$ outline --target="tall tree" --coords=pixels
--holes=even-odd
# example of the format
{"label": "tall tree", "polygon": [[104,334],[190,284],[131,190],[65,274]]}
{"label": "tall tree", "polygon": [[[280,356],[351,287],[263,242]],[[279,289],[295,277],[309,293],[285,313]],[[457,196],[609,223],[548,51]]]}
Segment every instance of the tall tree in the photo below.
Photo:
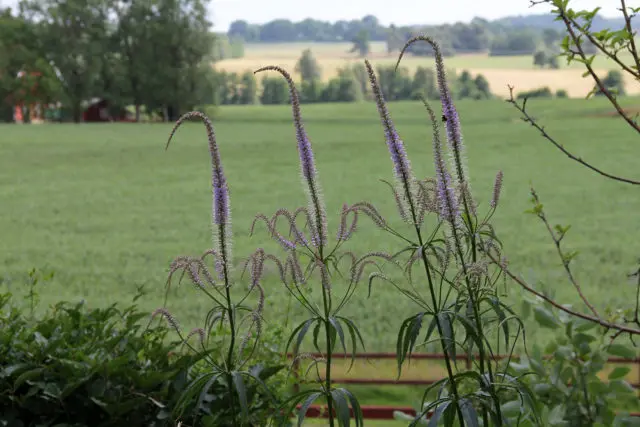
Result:
{"label": "tall tree", "polygon": [[60,78],[62,91],[71,109],[73,121],[80,122],[83,101],[92,96],[96,81],[96,77],[100,71],[105,51],[107,33],[104,3],[100,0],[26,0],[21,3],[21,10],[38,23],[38,36],[43,43],[43,48],[47,59],[55,68]]}
{"label": "tall tree", "polygon": [[369,99],[370,91],[370,86],[369,77],[365,65],[361,62],[357,62],[352,65],[352,69],[353,75],[359,86],[360,92],[364,99]]}
{"label": "tall tree", "polygon": [[285,80],[277,77],[267,77],[265,76],[262,81],[262,87],[263,91],[260,97],[261,103],[265,105],[278,104],[286,104],[289,99],[289,93],[287,83]]}
{"label": "tall tree", "polygon": [[370,51],[370,37],[369,32],[365,29],[361,29],[352,40],[353,46],[350,51],[351,53],[356,52],[362,57],[366,56]]}
{"label": "tall tree", "polygon": [[126,82],[131,101],[135,107],[135,120],[140,121],[140,108],[145,102],[145,79],[156,70],[157,63],[149,58],[149,48],[152,42],[152,28],[151,21],[153,15],[151,2],[141,1],[133,2],[113,0],[112,7],[117,20],[117,27],[114,41],[118,53],[122,59],[122,65],[125,69]]}
{"label": "tall tree", "polygon": [[[41,58],[42,52],[40,41],[37,36],[37,30],[36,25],[20,16],[14,16],[10,8],[0,12],[0,121],[13,121],[13,106],[20,102],[26,101],[25,97],[30,96],[33,84],[38,84],[40,89],[48,87],[42,85],[43,74],[49,77],[54,85],[57,78],[48,63]],[[24,78],[17,78],[19,72],[24,72]],[[40,73],[36,81],[32,78],[37,76],[31,73]]]}
{"label": "tall tree", "polygon": [[255,76],[252,71],[246,71],[241,77],[241,93],[239,103],[244,105],[249,104],[255,104],[257,100],[257,84]]}
{"label": "tall tree", "polygon": [[316,80],[321,78],[321,70],[320,66],[318,62],[313,56],[311,49],[307,49],[303,51],[303,52],[296,65],[295,69],[301,76],[302,81],[309,81]]}
{"label": "tall tree", "polygon": [[539,50],[534,53],[533,58],[533,65],[541,68],[544,68],[547,63],[548,57],[547,59],[547,54],[545,50]]}
{"label": "tall tree", "polygon": [[411,99],[419,99],[422,97],[428,99],[438,99],[438,92],[436,88],[436,79],[434,71],[430,68],[419,66],[416,70],[411,83]]}
{"label": "tall tree", "polygon": [[213,37],[210,31],[210,23],[205,19],[208,0],[152,0],[153,4],[153,16],[149,28],[151,40],[144,53],[145,59],[154,65],[155,69],[145,76],[144,84],[145,102],[149,111],[161,111],[164,120],[176,120],[180,114],[194,107],[198,102],[199,96],[198,91],[202,76],[211,72],[210,68],[202,68],[203,64],[212,60]]}

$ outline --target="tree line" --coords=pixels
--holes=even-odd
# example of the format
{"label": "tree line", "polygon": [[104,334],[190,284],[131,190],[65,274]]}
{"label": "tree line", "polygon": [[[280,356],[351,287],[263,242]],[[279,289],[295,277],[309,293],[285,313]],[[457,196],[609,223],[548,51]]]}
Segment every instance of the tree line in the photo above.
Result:
{"label": "tree line", "polygon": [[[0,9],[0,120],[10,121],[12,117],[12,105],[19,103],[60,101],[74,121],[81,121],[84,102],[93,98],[106,99],[113,110],[134,104],[139,119],[141,108],[159,115],[165,120],[174,120],[182,113],[203,102],[202,94],[213,90],[214,78],[210,63],[215,52],[215,38],[205,17],[209,0],[21,0],[17,10]],[[225,45],[218,45],[217,55],[238,55],[241,47],[232,39],[224,51]]]}
{"label": "tree line", "polygon": [[[387,27],[381,24],[375,16],[368,15],[358,20],[341,20],[334,23],[312,19],[295,22],[285,19],[278,19],[262,24],[251,24],[244,20],[233,21],[226,34],[230,37],[241,39],[248,43],[299,42],[352,42],[357,46],[363,46],[363,41],[385,41],[389,53],[398,51],[408,39],[417,34],[427,33],[439,41],[444,54],[449,56],[460,53],[489,51],[493,55],[533,54],[540,44],[546,44],[550,36],[554,37],[554,42],[559,42],[562,36],[561,25],[554,21],[553,15],[537,15],[491,21],[475,17],[471,22],[426,26],[401,26],[391,25]],[[417,55],[432,55],[431,48],[424,44],[416,44],[410,51]],[[611,24],[603,18],[598,23],[600,27]]]}
{"label": "tree line", "polygon": [[[322,78],[322,69],[309,50],[305,50],[299,60],[295,69],[301,81],[300,87],[300,99],[304,103],[341,102],[353,102],[373,99],[365,66],[361,63],[350,64],[338,69],[337,75],[324,82]],[[277,77],[264,77],[259,84],[251,70],[241,74],[222,72],[216,72],[217,83],[209,103],[225,105],[261,103],[267,105],[289,103],[289,90],[284,79]],[[431,68],[418,67],[412,75],[406,67],[401,67],[396,71],[394,65],[379,65],[376,70],[380,86],[388,101],[430,99],[439,100],[435,73]],[[453,94],[457,98],[488,99],[492,97],[488,81],[481,75],[473,76],[467,71],[463,71],[459,76],[451,77]],[[455,71],[450,71],[450,76],[456,76]]]}

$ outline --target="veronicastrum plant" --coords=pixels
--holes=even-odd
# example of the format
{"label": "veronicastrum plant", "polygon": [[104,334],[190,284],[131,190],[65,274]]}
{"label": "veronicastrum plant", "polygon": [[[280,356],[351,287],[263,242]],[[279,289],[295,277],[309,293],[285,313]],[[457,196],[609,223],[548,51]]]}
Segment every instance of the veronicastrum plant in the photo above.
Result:
{"label": "veronicastrum plant", "polygon": [[[332,386],[331,368],[332,358],[338,344],[345,355],[349,346],[353,365],[358,347],[364,348],[364,342],[356,324],[344,314],[345,309],[353,296],[366,268],[379,258],[390,258],[381,253],[373,252],[359,256],[351,252],[342,250],[342,245],[353,236],[356,230],[359,212],[375,212],[374,208],[366,202],[359,202],[350,206],[345,203],[340,213],[335,238],[330,238],[327,215],[311,143],[302,122],[298,92],[288,72],[278,66],[266,66],[255,73],[271,70],[278,72],[285,78],[289,86],[303,187],[307,196],[307,205],[293,210],[282,208],[276,211],[270,218],[262,214],[257,214],[254,225],[259,221],[265,224],[271,237],[277,241],[284,251],[284,256],[279,258],[271,254],[264,256],[277,266],[281,280],[290,295],[309,313],[309,317],[292,330],[286,346],[287,351],[292,348],[294,362],[304,360],[309,362],[305,375],[315,374],[316,387],[303,390],[291,397],[285,406],[286,414],[300,404],[297,425],[302,425],[309,407],[316,401],[326,401],[329,425],[350,426],[350,411],[353,411],[356,426],[364,425],[363,416],[357,397],[345,388]],[[300,351],[305,338],[309,338],[319,357]],[[280,232],[278,226],[279,219],[285,225]]]}
{"label": "veronicastrum plant", "polygon": [[[499,202],[503,176],[499,171],[495,180],[493,194],[483,215],[478,213],[479,208],[471,192],[470,179],[466,165],[460,122],[447,82],[443,60],[438,44],[428,37],[420,36],[408,41],[400,55],[399,64],[406,49],[417,41],[427,42],[433,47],[448,151],[450,162],[446,161],[440,131],[440,121],[429,104],[424,101],[433,130],[433,155],[435,178],[420,180],[414,176],[402,141],[391,119],[382,93],[371,65],[365,61],[394,169],[395,183],[391,187],[399,214],[409,231],[396,230],[373,209],[363,211],[379,226],[403,242],[404,247],[390,258],[397,260],[405,258],[402,267],[403,279],[399,280],[394,276],[377,272],[371,274],[370,281],[381,280],[390,283],[419,306],[421,311],[402,322],[397,341],[397,362],[399,371],[418,343],[440,342],[448,375],[425,390],[421,409],[411,425],[417,424],[430,415],[429,425],[490,425],[500,426],[509,424],[501,410],[501,399],[516,396],[523,403],[523,416],[538,421],[531,392],[523,382],[506,372],[507,363],[497,361],[494,356],[500,353],[502,342],[510,360],[518,339],[524,336],[523,324],[510,307],[500,300],[497,287],[503,276],[501,269],[491,264],[488,254],[506,262],[501,253],[501,244],[490,222]],[[462,352],[473,361],[470,370],[456,356]],[[417,277],[416,266],[421,271]],[[419,338],[425,328],[424,338]]]}
{"label": "veronicastrum plant", "polygon": [[[251,273],[247,290],[241,298],[235,300],[232,295],[233,276],[231,214],[229,191],[212,123],[206,116],[198,112],[191,112],[180,117],[173,129],[167,143],[167,149],[176,130],[188,119],[200,119],[206,128],[212,167],[212,190],[213,198],[212,211],[214,248],[208,250],[198,257],[179,256],[171,264],[167,286],[168,293],[173,275],[182,270],[182,277],[187,276],[196,288],[211,300],[212,308],[208,311],[203,327],[194,329],[184,337],[175,318],[166,308],[157,309],[152,316],[163,316],[177,332],[185,345],[192,351],[200,355],[206,366],[190,383],[177,403],[175,414],[207,412],[206,407],[212,397],[208,394],[211,389],[223,387],[224,407],[219,407],[219,413],[209,415],[215,425],[227,425],[236,426],[265,421],[252,419],[251,398],[257,395],[254,391],[256,383],[269,395],[261,370],[249,364],[260,338],[265,297],[261,282],[265,252],[259,248],[248,259],[244,268]],[[218,332],[214,328],[226,331],[223,342],[217,341],[212,349],[209,340]],[[256,294],[256,304],[252,306],[247,302],[252,294]],[[213,259],[214,272],[207,265],[208,259]],[[191,344],[192,338],[197,338],[197,344]]]}
{"label": "veronicastrum plant", "polygon": [[[398,371],[421,343],[438,342],[444,352],[447,377],[425,390],[422,407],[412,424],[424,423],[429,413],[428,425],[537,425],[541,423],[536,408],[551,407],[556,420],[559,410],[550,402],[536,402],[522,377],[532,373],[508,369],[518,340],[524,338],[523,323],[500,298],[496,288],[505,275],[561,311],[614,330],[618,334],[640,335],[636,327],[602,318],[593,308],[593,316],[577,312],[536,291],[509,270],[491,221],[499,202],[502,173],[497,173],[493,194],[486,207],[476,203],[472,194],[462,141],[460,121],[449,90],[440,49],[433,40],[422,36],[409,40],[398,60],[411,44],[420,41],[430,43],[434,50],[442,111],[441,120],[425,101],[428,115],[433,127],[433,158],[436,177],[419,180],[414,176],[402,142],[390,118],[384,98],[370,64],[366,63],[395,172],[395,183],[390,184],[399,214],[406,226],[395,228],[369,203],[361,202],[342,208],[336,242],[330,246],[326,212],[310,143],[301,121],[297,92],[287,72],[277,67],[266,67],[258,71],[275,70],[284,75],[289,83],[304,187],[309,205],[292,211],[280,208],[271,218],[258,214],[272,236],[287,253],[282,259],[258,250],[249,259],[247,266],[252,276],[251,290],[263,295],[258,279],[267,260],[276,264],[287,290],[312,315],[293,329],[286,348],[293,346],[294,359],[312,358],[308,372],[315,368],[319,388],[300,392],[287,403],[287,412],[300,403],[299,426],[311,404],[320,399],[327,402],[330,424],[348,425],[350,405],[356,416],[356,424],[363,423],[360,408],[354,394],[331,385],[331,359],[337,344],[346,352],[348,337],[353,354],[362,343],[356,325],[340,313],[351,298],[366,266],[381,258],[394,268],[401,268],[401,275],[377,272],[369,276],[369,289],[375,280],[388,281],[420,307],[420,311],[403,322],[397,340]],[[230,391],[238,388],[234,378],[244,378],[236,368],[244,363],[234,350],[240,334],[235,315],[242,303],[234,305],[228,291],[231,283],[224,271],[226,247],[218,242],[223,235],[230,244],[229,223],[215,221],[216,216],[228,211],[228,196],[210,123],[206,119],[214,167],[214,218],[218,247],[208,255],[216,256],[219,281],[214,281],[203,265],[203,258],[181,258],[175,262],[171,272],[183,269],[199,287],[206,281],[205,287],[219,308],[212,310],[206,322],[209,328],[216,322],[231,324],[229,352],[223,361],[216,361],[213,377],[226,382]],[[587,39],[616,62],[620,48],[636,52],[631,24],[631,16],[622,0],[626,26],[622,32],[590,33],[588,23],[596,14],[569,10],[567,0],[541,0],[533,3],[551,3],[557,8],[555,12],[567,27],[569,36],[562,45],[567,58],[583,62],[596,82],[597,87],[612,103],[623,118],[637,131],[637,124],[620,107],[614,95],[604,88],[591,66],[593,58],[585,55],[579,39]],[[356,231],[358,214],[363,214],[403,243],[403,248],[393,255],[374,252],[361,257],[338,250]],[[568,152],[528,115],[523,106],[519,109],[530,123],[570,158],[608,178],[633,185],[639,182],[608,174]],[[260,301],[257,308],[245,307],[249,324],[258,329],[261,310]],[[301,344],[310,334],[314,349],[324,357],[316,358],[300,352]],[[568,401],[561,422],[572,412],[574,401]],[[472,361],[470,369],[460,363],[461,352]],[[243,405],[239,388],[230,403]],[[506,351],[508,359],[499,363],[494,356]],[[278,231],[278,220],[285,220],[287,232]],[[441,142],[441,121],[445,127],[447,144]],[[205,327],[190,334],[207,337]],[[581,373],[576,359],[571,359],[575,373]],[[627,67],[622,69],[636,76],[637,67]],[[347,289],[338,296],[336,290],[343,282]],[[640,324],[636,303],[635,318],[630,323]],[[570,279],[569,260],[562,259]],[[584,18],[588,24],[577,24],[576,18]],[[560,237],[553,238],[562,256],[559,244]],[[560,228],[559,236],[566,234],[566,228]],[[346,260],[346,274],[340,274]],[[157,311],[170,319],[168,312]],[[638,65],[637,53],[632,57]],[[566,343],[558,341],[559,349]],[[583,398],[590,403],[591,395]]]}

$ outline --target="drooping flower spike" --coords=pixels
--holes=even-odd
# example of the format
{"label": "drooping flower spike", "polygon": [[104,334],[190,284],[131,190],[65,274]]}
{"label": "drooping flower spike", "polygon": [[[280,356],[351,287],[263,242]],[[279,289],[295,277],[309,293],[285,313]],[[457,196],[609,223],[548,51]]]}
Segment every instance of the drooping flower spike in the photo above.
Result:
{"label": "drooping flower spike", "polygon": [[323,202],[321,190],[318,181],[318,174],[316,168],[312,146],[302,122],[299,98],[295,85],[289,73],[281,67],[275,66],[267,66],[259,69],[253,73],[257,73],[270,70],[279,72],[286,80],[288,84],[296,133],[297,145],[300,161],[301,172],[305,185],[305,189],[309,199],[309,208],[312,225],[311,230],[312,235],[311,240],[312,244],[320,248],[326,246],[327,242],[327,224],[326,209]]}
{"label": "drooping flower spike", "polygon": [[448,145],[451,157],[454,173],[455,187],[461,190],[461,199],[468,214],[471,213],[474,204],[471,198],[471,189],[469,183],[469,178],[465,158],[465,148],[463,143],[460,120],[457,110],[454,104],[450,89],[447,80],[446,71],[442,55],[439,44],[430,37],[423,35],[418,35],[408,40],[401,51],[396,66],[396,70],[399,65],[404,54],[411,45],[418,41],[423,41],[428,43],[432,46],[434,53],[438,86],[447,136]]}
{"label": "drooping flower spike", "polygon": [[442,156],[439,126],[435,113],[427,101],[423,100],[424,105],[426,107],[432,123],[433,137],[433,148],[434,164],[436,173],[437,203],[438,204],[440,217],[455,226],[456,222],[459,217],[459,205],[450,174],[446,167],[446,164]]}
{"label": "drooping flower spike", "polygon": [[394,173],[397,182],[402,191],[395,193],[400,213],[405,221],[413,222],[417,222],[417,211],[413,199],[413,189],[415,181],[404,145],[398,134],[389,114],[384,97],[380,88],[374,71],[369,61],[365,59],[365,64],[377,107],[385,134],[386,143],[394,166]]}
{"label": "drooping flower spike", "polygon": [[166,145],[167,150],[170,143],[177,130],[184,122],[193,118],[200,119],[204,124],[206,128],[212,167],[212,191],[213,197],[212,204],[213,238],[219,261],[216,266],[219,276],[225,283],[230,284],[231,277],[230,270],[232,265],[231,248],[232,233],[231,224],[231,211],[228,185],[224,172],[212,122],[205,114],[197,111],[192,111],[181,116],[174,126],[171,132]]}

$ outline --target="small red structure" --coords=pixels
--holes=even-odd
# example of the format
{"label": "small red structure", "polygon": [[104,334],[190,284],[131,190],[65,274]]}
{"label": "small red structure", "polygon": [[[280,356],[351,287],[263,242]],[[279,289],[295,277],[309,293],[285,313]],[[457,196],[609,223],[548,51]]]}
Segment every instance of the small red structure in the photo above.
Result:
{"label": "small red structure", "polygon": [[106,122],[110,120],[108,109],[108,102],[105,100],[99,100],[96,102],[91,103],[84,111],[83,114],[83,121],[88,122]]}
{"label": "small red structure", "polygon": [[125,109],[121,109],[116,116],[111,116],[109,109],[109,101],[104,99],[94,99],[87,108],[83,111],[83,122],[110,122],[114,121],[121,122],[136,122]]}

